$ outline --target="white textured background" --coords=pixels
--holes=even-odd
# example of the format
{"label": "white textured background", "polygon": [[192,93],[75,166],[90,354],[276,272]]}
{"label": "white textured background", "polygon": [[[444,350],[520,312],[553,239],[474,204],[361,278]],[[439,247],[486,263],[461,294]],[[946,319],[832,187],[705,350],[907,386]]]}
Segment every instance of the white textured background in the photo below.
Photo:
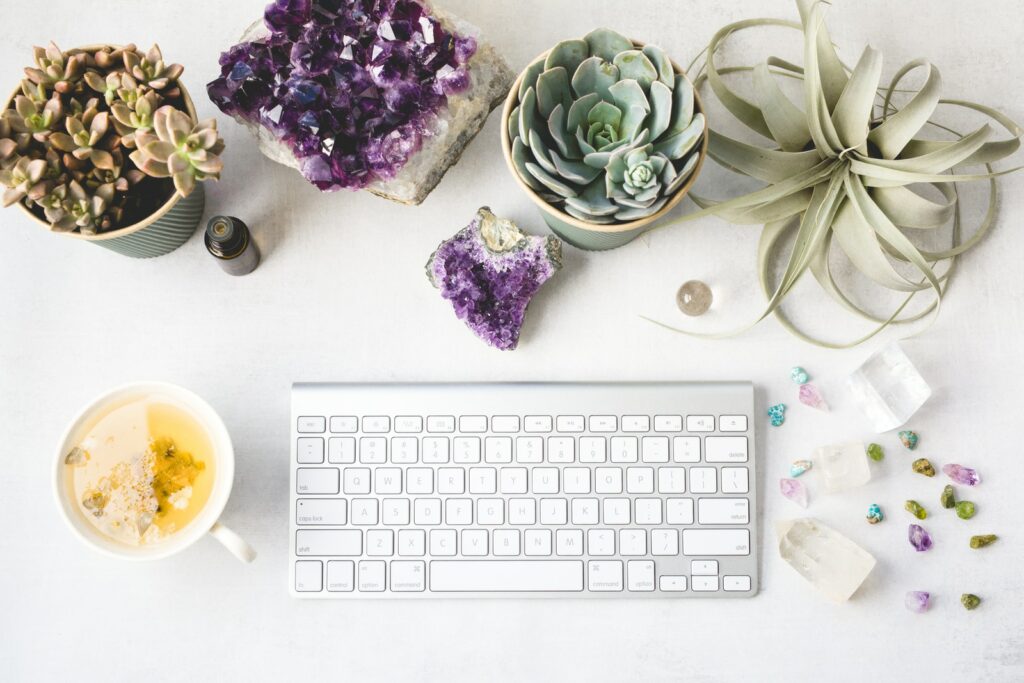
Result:
{"label": "white textured background", "polygon": [[[421,208],[401,207],[364,194],[321,195],[294,173],[263,159],[237,125],[220,115],[227,146],[225,179],[208,187],[208,210],[246,219],[266,255],[254,275],[231,280],[206,255],[198,236],[171,256],[140,262],[40,230],[13,208],[0,213],[0,674],[3,680],[790,680],[1024,680],[1024,590],[1020,495],[1020,410],[1024,205],[1020,178],[1009,178],[995,234],[967,258],[936,325],[905,344],[936,393],[912,424],[923,435],[919,455],[977,465],[986,481],[972,495],[980,512],[969,524],[943,513],[925,523],[937,538],[934,551],[915,555],[905,540],[904,498],[917,497],[936,514],[941,483],[916,476],[892,435],[883,438],[889,454],[868,488],[819,500],[813,478],[811,513],[845,532],[879,557],[878,567],[849,605],[828,605],[777,557],[771,522],[800,512],[775,492],[789,462],[825,442],[872,436],[836,390],[830,416],[797,405],[787,369],[800,362],[828,389],[881,342],[846,352],[825,351],[794,340],[773,321],[733,340],[700,341],[668,333],[638,318],[641,312],[682,323],[671,302],[676,286],[693,276],[710,282],[717,297],[715,312],[700,321],[724,327],[748,318],[759,307],[752,274],[757,231],[707,219],[603,255],[566,249],[565,266],[533,306],[519,351],[490,351],[463,328],[424,279],[422,265],[437,243],[465,224],[482,203],[538,232],[543,224],[507,172],[498,149],[498,113]],[[783,429],[759,427],[764,508],[762,594],[752,601],[481,601],[297,602],[286,595],[289,384],[295,380],[682,379],[753,379],[762,404],[784,400],[793,406]],[[243,567],[211,539],[159,564],[135,565],[106,560],[80,545],[62,525],[50,496],[53,442],[79,407],[108,386],[146,377],[178,382],[205,396],[222,414],[237,444],[237,477],[224,518],[262,553],[255,564]],[[945,95],[990,103],[1023,121],[1024,18],[1018,1],[866,0],[835,2],[829,23],[848,63],[868,41],[887,55],[886,75],[911,58],[928,55],[942,71]],[[5,3],[0,80],[13,86],[35,43],[159,42],[169,60],[181,62],[202,116],[215,115],[202,86],[217,74],[217,57],[262,10],[262,0],[143,2]],[[686,64],[721,24],[751,16],[797,17],[789,0],[447,1],[443,6],[480,26],[516,69],[555,42],[605,24],[663,47]],[[835,333],[854,329],[805,282],[802,318]],[[903,593],[911,588],[933,591],[933,611],[920,617],[903,609]],[[1000,533],[998,545],[977,553],[966,548],[969,533]],[[890,519],[874,528],[862,521],[868,502],[882,503]],[[957,603],[964,590],[984,597],[982,608],[967,614]],[[703,192],[723,197],[738,187],[705,179]]]}

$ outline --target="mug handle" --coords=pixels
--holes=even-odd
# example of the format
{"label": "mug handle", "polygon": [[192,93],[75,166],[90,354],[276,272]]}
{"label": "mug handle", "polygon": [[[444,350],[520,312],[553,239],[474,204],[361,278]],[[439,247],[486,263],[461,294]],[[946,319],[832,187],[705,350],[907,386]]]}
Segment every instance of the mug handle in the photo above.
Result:
{"label": "mug handle", "polygon": [[257,552],[243,539],[236,533],[218,521],[210,528],[209,533],[228,549],[228,550],[240,560],[246,563],[250,563],[257,557]]}

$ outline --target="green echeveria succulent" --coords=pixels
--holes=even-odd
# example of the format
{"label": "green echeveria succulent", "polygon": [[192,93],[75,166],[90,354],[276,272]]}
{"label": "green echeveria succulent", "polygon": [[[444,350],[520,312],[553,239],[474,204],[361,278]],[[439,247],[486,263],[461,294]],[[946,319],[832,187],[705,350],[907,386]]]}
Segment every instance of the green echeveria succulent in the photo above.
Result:
{"label": "green echeveria succulent", "polygon": [[136,136],[137,150],[130,155],[131,159],[145,174],[156,177],[171,177],[178,191],[183,195],[190,193],[196,180],[217,179],[222,168],[222,162],[217,155],[223,150],[224,144],[218,136],[215,119],[210,119],[193,125],[191,118],[172,107],[164,106],[157,110],[153,117],[153,133],[140,132]]}
{"label": "green echeveria succulent", "polygon": [[582,39],[560,42],[544,58],[527,67],[520,84],[518,105],[512,110],[508,123],[513,163],[522,180],[546,199],[580,220],[600,224],[637,220],[658,212],[691,175],[699,158],[699,144],[706,128],[703,114],[695,111],[694,88],[684,75],[677,74],[664,51],[650,44],[638,50],[628,38],[607,29],[597,29]]}

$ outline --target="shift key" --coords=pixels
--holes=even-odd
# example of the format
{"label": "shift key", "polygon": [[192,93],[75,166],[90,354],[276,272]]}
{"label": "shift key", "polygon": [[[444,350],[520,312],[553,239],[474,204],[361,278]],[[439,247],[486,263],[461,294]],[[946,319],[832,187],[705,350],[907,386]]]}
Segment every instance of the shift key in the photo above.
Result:
{"label": "shift key", "polygon": [[748,529],[683,529],[682,534],[682,554],[688,556],[717,556],[750,555],[750,535]]}
{"label": "shift key", "polygon": [[362,554],[362,530],[317,530],[304,529],[296,531],[296,556],[358,556]]}

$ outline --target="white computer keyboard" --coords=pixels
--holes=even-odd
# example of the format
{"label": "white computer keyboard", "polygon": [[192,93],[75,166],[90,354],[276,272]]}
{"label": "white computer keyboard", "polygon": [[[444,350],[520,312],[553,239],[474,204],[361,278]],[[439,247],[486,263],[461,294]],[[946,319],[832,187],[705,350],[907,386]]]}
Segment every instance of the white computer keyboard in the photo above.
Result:
{"label": "white computer keyboard", "polygon": [[298,597],[341,598],[506,596],[671,597],[747,597],[757,593],[756,476],[752,386],[748,383],[512,383],[508,384],[295,384],[292,389],[290,590]]}

